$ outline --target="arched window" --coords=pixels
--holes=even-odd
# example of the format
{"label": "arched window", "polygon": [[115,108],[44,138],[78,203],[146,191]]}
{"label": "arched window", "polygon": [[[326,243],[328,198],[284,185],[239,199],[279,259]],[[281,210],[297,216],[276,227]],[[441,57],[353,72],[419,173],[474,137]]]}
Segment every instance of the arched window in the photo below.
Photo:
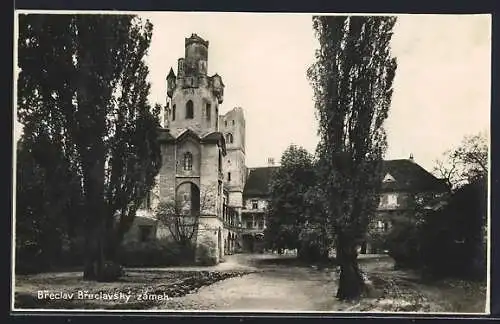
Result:
{"label": "arched window", "polygon": [[186,119],[193,119],[194,117],[194,112],[193,103],[190,99],[186,104]]}
{"label": "arched window", "polygon": [[230,133],[228,133],[226,137],[227,137],[227,142],[229,143],[233,143],[233,135]]}
{"label": "arched window", "polygon": [[176,105],[174,104],[172,108],[172,121],[175,121],[176,113]]}
{"label": "arched window", "polygon": [[184,170],[188,171],[191,170],[192,170],[193,160],[192,154],[190,152],[186,152],[184,155]]}

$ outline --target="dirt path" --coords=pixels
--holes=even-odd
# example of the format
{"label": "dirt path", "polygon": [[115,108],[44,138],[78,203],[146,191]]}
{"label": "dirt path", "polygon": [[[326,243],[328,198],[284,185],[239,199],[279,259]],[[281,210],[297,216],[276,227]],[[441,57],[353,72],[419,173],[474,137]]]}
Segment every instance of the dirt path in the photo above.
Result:
{"label": "dirt path", "polygon": [[393,262],[388,256],[370,256],[365,255],[360,257],[360,266],[373,281],[375,289],[382,293],[377,297],[369,297],[355,303],[340,302],[334,297],[337,287],[335,269],[322,269],[277,262],[260,262],[264,259],[275,259],[280,257],[272,255],[237,255],[229,257],[227,262],[218,266],[222,269],[245,269],[253,272],[240,277],[231,278],[200,289],[183,297],[168,299],[158,310],[195,310],[268,312],[283,311],[295,312],[306,311],[397,312],[484,312],[485,293],[475,285],[455,286],[445,283],[424,284],[418,276],[410,271],[394,271]]}
{"label": "dirt path", "polygon": [[172,298],[165,303],[162,309],[179,309],[249,311],[325,311],[330,310],[335,302],[334,295],[335,289],[334,278],[327,272],[304,267],[271,267],[255,268],[255,272],[238,278],[231,278],[200,289],[197,293],[178,298]]}

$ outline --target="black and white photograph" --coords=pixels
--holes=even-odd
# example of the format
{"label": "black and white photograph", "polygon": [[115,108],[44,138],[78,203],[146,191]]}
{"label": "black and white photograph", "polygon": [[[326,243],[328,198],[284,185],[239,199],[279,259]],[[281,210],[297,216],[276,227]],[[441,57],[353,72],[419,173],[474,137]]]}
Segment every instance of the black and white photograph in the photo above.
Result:
{"label": "black and white photograph", "polygon": [[490,314],[490,207],[491,14],[352,14],[131,11],[16,11],[14,18],[12,273],[11,310],[36,312],[275,313]]}

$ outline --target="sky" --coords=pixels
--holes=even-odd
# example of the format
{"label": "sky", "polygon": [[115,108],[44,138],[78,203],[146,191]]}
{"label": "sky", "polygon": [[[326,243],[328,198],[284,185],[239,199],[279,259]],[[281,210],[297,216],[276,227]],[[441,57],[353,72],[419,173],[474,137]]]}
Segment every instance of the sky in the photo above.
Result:
{"label": "sky", "polygon": [[[154,26],[152,42],[147,60],[151,69],[150,73],[152,102],[165,103],[166,84],[165,78],[171,66],[177,71],[177,59],[184,56],[184,39],[194,33],[209,41],[208,74],[220,74],[226,87],[221,114],[237,106],[244,108],[247,137],[246,160],[249,167],[266,165],[268,156],[278,161],[286,148],[293,143],[314,152],[318,139],[312,88],[306,76],[306,70],[314,61],[314,52],[318,45],[312,26],[311,14],[213,13],[151,13],[142,17],[150,19]],[[394,94],[388,118],[385,123],[388,139],[387,159],[408,158],[412,153],[415,161],[430,171],[444,151],[458,145],[465,135],[490,130],[490,95],[491,19],[489,15],[398,15],[391,46],[393,55],[397,58],[398,66],[394,83]]]}
{"label": "sky", "polygon": [[[312,16],[307,14],[217,13],[183,13],[163,12],[139,15],[153,22],[153,36],[147,59],[150,70],[149,78],[152,85],[150,97],[151,103],[165,104],[166,88],[165,78],[172,66],[177,73],[177,59],[184,56],[184,39],[194,33],[209,41],[208,58],[208,74],[220,74],[225,85],[224,101],[219,112],[224,113],[235,107],[243,107],[246,121],[246,158],[248,167],[265,166],[269,157],[279,160],[284,150],[291,144],[302,146],[313,153],[318,141],[313,95],[312,89],[306,77],[306,70],[314,61],[314,51],[318,46],[312,27]],[[491,19],[490,15],[398,15],[391,46],[393,55],[397,58],[398,66],[394,83],[394,93],[388,117],[384,125],[388,135],[387,159],[408,158],[411,153],[416,162],[430,171],[444,151],[458,145],[465,135],[488,131],[490,123]]]}

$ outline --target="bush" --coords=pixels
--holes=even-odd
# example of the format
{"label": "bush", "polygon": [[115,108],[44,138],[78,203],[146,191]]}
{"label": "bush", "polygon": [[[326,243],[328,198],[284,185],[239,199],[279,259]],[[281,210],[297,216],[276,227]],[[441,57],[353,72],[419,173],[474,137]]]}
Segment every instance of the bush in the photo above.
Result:
{"label": "bush", "polygon": [[400,220],[399,222],[395,222],[392,229],[386,237],[385,245],[389,251],[389,255],[395,260],[395,267],[400,268],[419,268],[421,261],[419,235],[419,229],[416,223],[409,220]]}
{"label": "bush", "polygon": [[200,244],[198,248],[197,263],[200,265],[204,265],[209,266],[217,264],[217,254],[218,252],[216,243],[211,240],[207,239]]}
{"label": "bush", "polygon": [[100,281],[107,282],[111,282],[116,280],[116,279],[121,277],[124,273],[123,267],[119,264],[115,262],[111,261],[105,261],[103,265],[102,273],[100,273],[100,275],[98,279]]}
{"label": "bush", "polygon": [[182,246],[175,242],[164,239],[159,239],[153,241],[141,243],[130,243],[123,246],[119,254],[118,259],[123,266],[134,267],[159,266],[163,266],[186,265],[194,263],[194,250],[193,246]]}
{"label": "bush", "polygon": [[385,250],[388,250],[387,242],[388,240],[388,234],[384,232],[380,232],[376,230],[374,230],[368,234],[368,240],[370,243],[370,249],[367,253],[384,253]]}
{"label": "bush", "polygon": [[451,196],[447,206],[441,210],[432,214],[427,218],[422,231],[421,241],[423,260],[423,265],[429,274],[440,277],[457,277],[467,279],[484,279],[486,275],[486,253],[484,231],[487,209],[487,192],[486,181],[480,181],[466,185]]}

